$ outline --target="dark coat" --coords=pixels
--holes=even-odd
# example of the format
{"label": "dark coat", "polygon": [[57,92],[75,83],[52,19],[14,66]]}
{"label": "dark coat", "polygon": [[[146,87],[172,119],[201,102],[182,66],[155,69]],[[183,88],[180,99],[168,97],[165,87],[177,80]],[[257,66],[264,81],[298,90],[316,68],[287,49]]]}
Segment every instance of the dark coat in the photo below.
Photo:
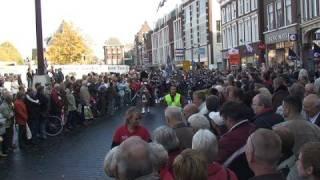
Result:
{"label": "dark coat", "polygon": [[273,126],[280,123],[284,121],[283,117],[278,114],[274,113],[272,109],[268,109],[270,110],[267,110],[263,113],[255,117],[254,123],[258,129],[259,128],[272,129]]}
{"label": "dark coat", "polygon": [[217,161],[221,164],[222,164],[235,152],[241,148],[245,145],[249,136],[255,131],[255,127],[254,124],[253,124],[248,121],[246,121],[233,128],[230,132],[228,132],[220,138],[219,143],[219,153]]}
{"label": "dark coat", "polygon": [[181,151],[187,148],[191,148],[192,146],[192,139],[194,134],[192,129],[193,128],[189,127],[182,122],[181,123],[177,125],[173,128],[179,140],[180,144]]}
{"label": "dark coat", "polygon": [[274,93],[272,97],[272,104],[273,110],[275,113],[277,109],[281,104],[282,106],[282,103],[285,97],[286,98],[289,94],[287,87],[282,85],[282,86],[279,87]]}

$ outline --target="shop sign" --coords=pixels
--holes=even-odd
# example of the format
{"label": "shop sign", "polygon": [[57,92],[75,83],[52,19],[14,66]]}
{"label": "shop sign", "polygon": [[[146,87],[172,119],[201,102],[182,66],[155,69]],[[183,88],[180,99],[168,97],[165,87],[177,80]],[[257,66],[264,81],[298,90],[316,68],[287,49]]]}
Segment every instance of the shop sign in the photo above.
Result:
{"label": "shop sign", "polygon": [[[291,38],[295,39],[297,38],[296,34],[297,34],[296,26],[284,29],[283,29],[269,33],[267,33],[265,34],[266,44],[272,44],[280,42],[285,42],[289,40],[290,34],[291,36]],[[295,34],[295,38],[294,36]]]}

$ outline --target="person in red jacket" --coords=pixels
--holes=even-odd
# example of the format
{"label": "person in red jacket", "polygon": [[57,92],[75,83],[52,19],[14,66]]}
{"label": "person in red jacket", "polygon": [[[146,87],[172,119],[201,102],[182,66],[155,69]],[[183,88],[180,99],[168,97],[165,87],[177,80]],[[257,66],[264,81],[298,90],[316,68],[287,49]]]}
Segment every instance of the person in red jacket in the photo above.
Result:
{"label": "person in red jacket", "polygon": [[213,161],[217,158],[218,152],[218,141],[216,137],[213,133],[208,130],[203,129],[199,129],[193,137],[192,144],[192,149],[196,150],[200,152],[203,154],[208,164],[208,180],[238,180],[238,179],[234,172],[229,169],[224,167],[218,163]]}
{"label": "person in red jacket", "polygon": [[18,135],[19,143],[20,148],[24,148],[26,144],[27,140],[26,130],[26,126],[28,118],[28,112],[27,107],[24,101],[25,95],[23,92],[18,92],[16,96],[16,99],[14,103],[15,118],[16,122],[19,126],[19,131]]}
{"label": "person in red jacket", "polygon": [[132,107],[128,109],[125,115],[125,124],[118,128],[115,133],[113,137],[112,146],[112,148],[119,145],[128,138],[132,136],[137,136],[141,137],[144,141],[149,142],[151,141],[151,139],[149,131],[147,129],[140,125],[141,115],[140,111],[135,107]]}

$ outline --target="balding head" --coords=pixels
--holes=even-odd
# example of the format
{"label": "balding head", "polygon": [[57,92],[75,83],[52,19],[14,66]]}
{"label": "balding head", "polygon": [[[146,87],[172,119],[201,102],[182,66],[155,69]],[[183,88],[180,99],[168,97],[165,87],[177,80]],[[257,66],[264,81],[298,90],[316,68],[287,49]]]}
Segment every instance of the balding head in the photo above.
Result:
{"label": "balding head", "polygon": [[135,136],[131,137],[130,137],[120,144],[117,154],[117,174],[119,179],[133,179],[150,174],[151,174],[153,170],[152,167],[152,162],[150,156],[150,154],[149,145],[139,137]]}
{"label": "balding head", "polygon": [[198,107],[194,104],[193,103],[191,104],[186,105],[183,109],[183,114],[185,119],[187,119],[192,115],[198,113],[199,111]]}
{"label": "balding head", "polygon": [[182,110],[182,109],[178,107],[167,107],[165,111],[165,118],[167,122],[168,126],[173,127],[177,124],[181,123],[182,121],[183,123]]}
{"label": "balding head", "polygon": [[311,94],[307,96],[304,99],[303,104],[303,108],[308,116],[310,117],[308,118],[311,118],[318,114],[320,111],[320,99],[317,95],[313,94]]}
{"label": "balding head", "polygon": [[264,129],[259,129],[255,132],[248,138],[246,148],[246,155],[250,168],[254,171],[257,166],[264,167],[275,167],[277,164],[281,156],[281,140],[279,136],[274,132],[272,130]]}

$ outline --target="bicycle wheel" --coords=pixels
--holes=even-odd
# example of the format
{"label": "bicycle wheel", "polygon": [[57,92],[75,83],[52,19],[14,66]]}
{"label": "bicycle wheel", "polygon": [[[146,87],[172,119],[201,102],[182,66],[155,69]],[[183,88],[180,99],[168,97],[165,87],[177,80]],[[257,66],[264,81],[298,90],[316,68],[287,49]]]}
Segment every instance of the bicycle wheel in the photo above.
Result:
{"label": "bicycle wheel", "polygon": [[60,134],[62,132],[63,128],[63,123],[61,119],[62,118],[60,118],[56,116],[48,116],[47,122],[46,125],[46,131],[47,135],[52,136],[56,136]]}

